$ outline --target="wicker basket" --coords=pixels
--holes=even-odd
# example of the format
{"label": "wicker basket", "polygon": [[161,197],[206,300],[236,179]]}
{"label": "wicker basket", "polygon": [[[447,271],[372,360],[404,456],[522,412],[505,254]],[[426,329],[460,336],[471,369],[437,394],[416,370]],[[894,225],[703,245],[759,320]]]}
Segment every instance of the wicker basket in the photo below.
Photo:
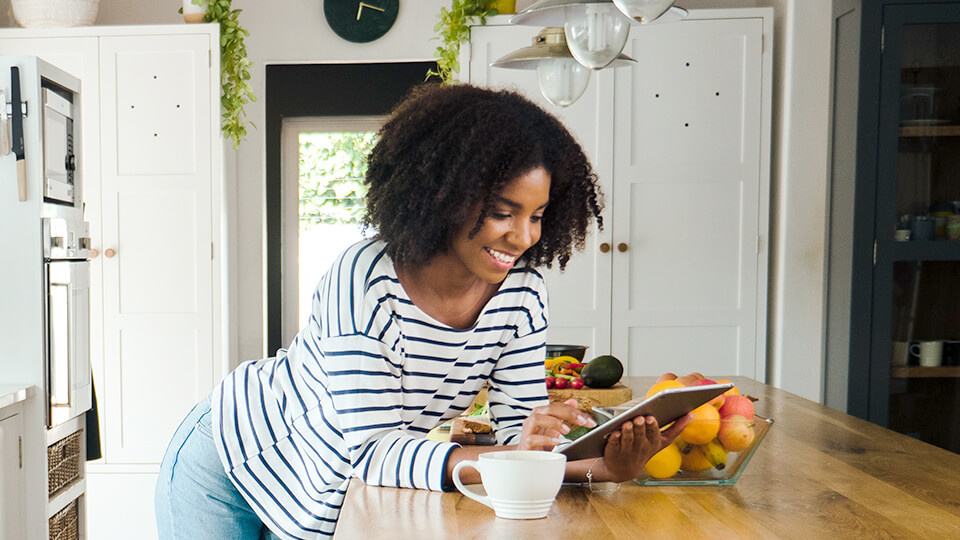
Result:
{"label": "wicker basket", "polygon": [[49,518],[49,540],[79,540],[79,526],[78,501],[74,500],[53,516]]}
{"label": "wicker basket", "polygon": [[20,26],[27,28],[55,28],[93,25],[96,19],[100,0],[11,0],[11,6],[15,17]]}
{"label": "wicker basket", "polygon": [[48,496],[52,496],[75,480],[80,477],[80,464],[81,456],[80,447],[83,430],[81,429],[47,447],[48,469]]}

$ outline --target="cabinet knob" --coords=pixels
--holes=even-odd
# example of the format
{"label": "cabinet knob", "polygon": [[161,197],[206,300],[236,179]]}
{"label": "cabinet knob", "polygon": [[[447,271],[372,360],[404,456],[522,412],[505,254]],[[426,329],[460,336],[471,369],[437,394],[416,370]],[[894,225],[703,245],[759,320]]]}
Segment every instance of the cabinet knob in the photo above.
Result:
{"label": "cabinet knob", "polygon": [[109,248],[104,251],[104,256],[108,258],[113,258],[116,254],[115,250]]}
{"label": "cabinet knob", "polygon": [[618,251],[621,252],[626,252],[628,249],[628,245],[625,243],[619,243],[617,246]]}
{"label": "cabinet knob", "polygon": [[92,260],[93,259],[99,256],[99,251],[95,248],[91,248],[89,251],[89,256]]}
{"label": "cabinet knob", "polygon": [[599,249],[601,253],[607,253],[610,251],[611,247],[609,243],[605,242],[604,242],[600,244]]}

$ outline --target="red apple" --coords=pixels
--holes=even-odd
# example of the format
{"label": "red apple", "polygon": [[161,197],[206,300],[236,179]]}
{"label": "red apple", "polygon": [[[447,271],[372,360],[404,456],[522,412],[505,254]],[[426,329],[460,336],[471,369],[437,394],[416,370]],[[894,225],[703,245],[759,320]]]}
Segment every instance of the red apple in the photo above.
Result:
{"label": "red apple", "polygon": [[722,418],[720,428],[718,432],[717,438],[726,450],[732,452],[738,452],[748,448],[753,441],[755,436],[752,422],[740,414],[735,414],[730,416]]}
{"label": "red apple", "polygon": [[[709,401],[709,403],[716,408],[719,409],[723,406],[725,400],[724,398],[724,394],[722,394]],[[689,386],[696,386],[703,385],[716,384],[716,382],[708,378],[704,378],[694,382]]]}
{"label": "red apple", "polygon": [[726,396],[723,406],[719,410],[721,418],[725,418],[735,415],[739,415],[748,420],[752,420],[754,416],[754,409],[753,404],[747,397],[740,395],[733,395],[731,396]]}

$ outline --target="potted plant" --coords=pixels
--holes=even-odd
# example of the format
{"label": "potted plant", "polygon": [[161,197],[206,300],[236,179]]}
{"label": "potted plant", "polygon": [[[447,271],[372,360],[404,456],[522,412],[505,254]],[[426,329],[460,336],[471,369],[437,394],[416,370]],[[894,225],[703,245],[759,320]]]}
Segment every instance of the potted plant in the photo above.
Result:
{"label": "potted plant", "polygon": [[245,104],[256,99],[249,82],[250,78],[249,67],[253,64],[248,59],[244,39],[250,33],[238,23],[238,17],[242,10],[230,8],[232,0],[185,0],[180,11],[188,22],[196,19],[196,6],[202,9],[202,22],[216,22],[220,25],[221,71],[222,132],[233,141],[233,145],[236,149],[247,134],[244,109]]}
{"label": "potted plant", "polygon": [[511,13],[515,11],[515,1],[509,0],[451,0],[450,9],[442,8],[438,16],[439,20],[434,29],[443,45],[437,47],[435,54],[438,69],[428,71],[427,77],[438,76],[445,84],[454,81],[454,73],[459,72],[459,61],[460,47],[462,43],[469,40],[470,25],[478,20],[480,24],[486,24],[486,17],[503,13]]}

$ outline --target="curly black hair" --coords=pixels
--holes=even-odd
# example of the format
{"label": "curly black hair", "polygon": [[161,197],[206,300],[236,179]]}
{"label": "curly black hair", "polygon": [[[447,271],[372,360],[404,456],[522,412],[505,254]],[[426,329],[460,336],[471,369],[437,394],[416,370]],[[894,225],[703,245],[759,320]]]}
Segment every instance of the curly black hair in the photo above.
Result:
{"label": "curly black hair", "polygon": [[551,176],[549,201],[541,223],[541,238],[520,257],[534,266],[551,267],[555,260],[563,270],[574,248],[582,251],[590,222],[594,220],[602,230],[602,195],[596,176],[580,145],[556,118],[517,92],[483,88],[465,84],[444,85],[424,84],[415,88],[394,110],[380,130],[378,141],[368,157],[366,212],[363,225],[374,228],[378,237],[386,242],[387,253],[398,266],[420,265],[449,249],[453,237],[469,218],[479,201],[481,210],[471,236],[479,231],[507,183],[542,165]]}

